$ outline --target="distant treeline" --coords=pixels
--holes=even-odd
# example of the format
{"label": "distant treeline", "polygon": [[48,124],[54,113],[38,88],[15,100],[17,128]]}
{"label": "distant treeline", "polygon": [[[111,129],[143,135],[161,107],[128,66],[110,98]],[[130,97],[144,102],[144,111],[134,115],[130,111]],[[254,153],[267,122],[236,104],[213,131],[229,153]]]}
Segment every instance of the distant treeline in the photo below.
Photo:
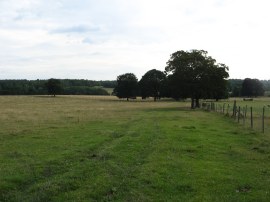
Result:
{"label": "distant treeline", "polygon": [[[61,84],[62,86],[62,90],[61,94],[66,95],[108,95],[108,92],[103,88],[115,88],[117,82],[114,80],[101,81],[77,79],[60,79]],[[46,86],[47,80],[0,80],[0,95],[47,95],[48,91]],[[231,97],[236,97],[243,96],[242,89],[244,80],[240,79],[228,79],[228,90]],[[270,80],[258,80],[262,83],[264,90],[270,92]]]}
{"label": "distant treeline", "polygon": [[[116,81],[101,81],[85,80],[67,79],[63,79],[61,80],[60,81],[62,86],[62,90],[60,94],[67,95],[108,95],[108,92],[103,88],[114,88],[116,85]],[[46,84],[49,80],[0,80],[0,95],[44,95],[48,94],[48,90],[47,89]]]}
{"label": "distant treeline", "polygon": [[[243,80],[241,79],[229,79],[228,82],[228,89],[231,97],[236,97],[245,96],[245,93],[243,88],[245,85],[244,86],[244,81],[248,79]],[[270,90],[270,80],[261,80],[253,79],[251,80],[255,80],[261,84],[263,89],[265,92],[269,92]],[[261,96],[260,94],[259,96]]]}

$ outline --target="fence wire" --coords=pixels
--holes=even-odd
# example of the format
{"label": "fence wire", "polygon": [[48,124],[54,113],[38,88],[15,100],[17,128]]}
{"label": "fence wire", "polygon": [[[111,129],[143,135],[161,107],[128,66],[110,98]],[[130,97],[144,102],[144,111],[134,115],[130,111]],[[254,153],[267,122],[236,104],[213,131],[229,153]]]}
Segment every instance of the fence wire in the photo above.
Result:
{"label": "fence wire", "polygon": [[231,118],[236,122],[243,125],[245,127],[259,131],[263,133],[269,133],[270,135],[270,105],[262,104],[264,105],[256,104],[252,105],[252,103],[250,104],[246,104],[243,102],[238,102],[234,101],[233,103],[231,102],[223,102],[225,103],[217,102],[203,102],[202,104],[202,108],[207,111],[210,111],[222,114],[222,115],[227,116]]}

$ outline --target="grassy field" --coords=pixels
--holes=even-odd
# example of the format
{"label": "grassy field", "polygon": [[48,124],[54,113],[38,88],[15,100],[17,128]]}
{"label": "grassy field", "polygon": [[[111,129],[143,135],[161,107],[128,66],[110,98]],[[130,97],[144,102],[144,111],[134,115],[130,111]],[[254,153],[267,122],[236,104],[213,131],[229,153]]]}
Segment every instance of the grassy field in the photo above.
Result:
{"label": "grassy field", "polygon": [[228,117],[233,115],[233,111],[234,101],[236,101],[237,110],[239,110],[239,106],[240,108],[240,112],[239,121],[238,118],[238,113],[236,114],[235,121],[238,122],[247,128],[251,128],[251,106],[252,108],[253,124],[253,128],[254,130],[262,132],[263,131],[262,127],[263,117],[263,108],[264,110],[264,132],[270,134],[270,98],[268,97],[263,97],[259,98],[255,98],[254,97],[252,101],[245,101],[241,98],[232,98],[228,100],[224,100],[222,101],[216,102],[216,110],[223,113],[223,106],[224,108],[224,114],[228,113]]}
{"label": "grassy field", "polygon": [[0,97],[0,122],[1,126],[0,137],[0,201],[141,201],[270,201],[270,133],[263,134],[246,128],[225,116],[215,113],[189,109],[190,103],[163,101],[158,102],[144,101],[134,101],[128,102],[119,100],[111,96],[106,97],[74,96],[60,96],[55,98],[42,96]]}

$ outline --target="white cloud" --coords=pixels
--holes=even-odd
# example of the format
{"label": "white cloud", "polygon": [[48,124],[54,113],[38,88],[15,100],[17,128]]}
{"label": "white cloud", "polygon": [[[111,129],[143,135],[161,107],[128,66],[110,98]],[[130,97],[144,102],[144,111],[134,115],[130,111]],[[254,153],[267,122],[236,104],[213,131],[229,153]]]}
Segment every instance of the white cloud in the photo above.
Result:
{"label": "white cloud", "polygon": [[270,33],[268,27],[270,15],[267,9],[269,5],[268,0],[204,0],[155,0],[77,0],[0,0],[0,42],[1,46],[0,53],[0,78],[29,78],[34,79],[55,77],[64,78],[113,79],[120,73],[133,72],[139,77],[147,71],[153,68],[163,70],[171,53],[178,50],[204,49],[219,62],[227,64],[230,68],[230,74],[232,78],[238,78],[253,77],[269,79],[267,53],[270,43],[268,37]]}

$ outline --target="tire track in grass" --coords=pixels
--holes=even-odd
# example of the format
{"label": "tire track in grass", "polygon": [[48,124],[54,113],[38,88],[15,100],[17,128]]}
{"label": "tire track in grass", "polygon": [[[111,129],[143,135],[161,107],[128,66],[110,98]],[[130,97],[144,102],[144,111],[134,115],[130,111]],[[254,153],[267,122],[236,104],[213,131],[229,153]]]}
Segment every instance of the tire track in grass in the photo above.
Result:
{"label": "tire track in grass", "polygon": [[98,180],[94,184],[92,180],[86,178],[84,182],[86,188],[80,191],[80,196],[84,195],[88,199],[95,201],[119,200],[129,194],[132,189],[140,184],[138,181],[137,176],[140,169],[148,155],[152,152],[152,146],[159,137],[159,127],[155,121],[146,119],[142,119],[139,117],[124,123],[119,130],[118,133],[125,133],[119,138],[117,138],[113,141],[102,145],[99,149],[95,150],[95,154],[92,159],[95,163],[97,169],[100,169],[100,176],[97,176]]}
{"label": "tire track in grass", "polygon": [[[22,156],[22,159],[16,159],[16,161],[21,161],[19,167],[23,168],[27,173],[20,177],[20,181],[9,181],[9,177],[6,177],[6,185],[10,187],[9,189],[2,189],[0,197],[1,201],[49,201],[56,195],[64,191],[66,192],[76,190],[80,185],[79,181],[85,180],[78,175],[84,176],[82,172],[79,171],[81,166],[83,169],[85,162],[91,168],[96,169],[97,165],[93,160],[95,156],[96,151],[113,143],[116,139],[121,137],[111,132],[103,132],[104,128],[104,124],[101,122],[93,127],[81,126],[76,126],[79,128],[73,128],[74,131],[70,130],[67,135],[65,130],[52,130],[51,132],[56,135],[57,134],[58,138],[66,138],[65,142],[67,143],[73,140],[77,142],[73,143],[69,143],[71,148],[65,154],[65,151],[61,151],[64,155],[59,155],[53,160],[46,161],[38,159],[35,155],[31,155],[31,158],[26,156]],[[85,140],[84,138],[93,138],[95,140],[87,141],[81,145],[80,141]],[[57,145],[64,142],[58,142],[54,145],[63,148],[67,146]],[[106,127],[110,128],[113,124],[115,128],[115,123],[108,123]],[[80,136],[78,140],[74,140],[74,138],[78,138],[78,132]],[[100,138],[95,138],[98,136],[103,136]],[[87,133],[92,135],[88,137]],[[75,145],[79,143],[79,147]],[[25,162],[26,157],[29,158]],[[52,147],[49,145],[45,147]],[[90,125],[94,125],[91,122]],[[90,142],[90,145],[86,144]]]}
{"label": "tire track in grass", "polygon": [[[6,193],[2,197],[3,201],[54,201],[63,200],[71,198],[79,198],[83,197],[94,200],[110,200],[123,195],[128,191],[130,186],[135,186],[134,181],[137,171],[151,151],[151,146],[158,136],[158,127],[154,121],[150,120],[142,120],[141,117],[136,117],[128,121],[117,125],[115,122],[108,123],[95,126],[98,135],[105,135],[106,139],[90,146],[92,147],[87,149],[87,145],[77,149],[60,159],[58,158],[52,161],[43,162],[38,169],[34,163],[31,168],[37,171],[34,178],[27,178],[14,189]],[[87,128],[80,132],[92,132],[91,128],[88,130]]]}

